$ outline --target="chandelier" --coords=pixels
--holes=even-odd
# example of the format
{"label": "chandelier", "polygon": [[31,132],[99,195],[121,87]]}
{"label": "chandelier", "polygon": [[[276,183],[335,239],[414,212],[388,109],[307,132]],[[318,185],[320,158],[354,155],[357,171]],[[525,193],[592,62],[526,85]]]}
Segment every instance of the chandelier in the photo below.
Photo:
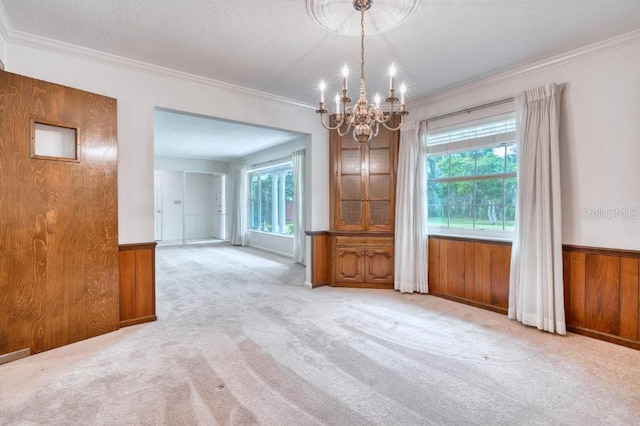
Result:
{"label": "chandelier", "polygon": [[[406,85],[400,84],[400,105],[398,111],[394,111],[394,106],[398,101],[395,92],[395,79],[396,69],[392,63],[389,72],[390,81],[389,88],[389,96],[384,100],[389,106],[387,113],[380,106],[381,97],[376,93],[373,103],[367,102],[365,77],[364,22],[364,14],[371,6],[374,0],[353,0],[353,7],[361,13],[360,22],[361,53],[360,84],[360,96],[356,104],[352,106],[347,105],[351,102],[347,92],[349,71],[346,64],[342,71],[342,95],[336,93],[335,102],[335,114],[333,119],[329,118],[329,123],[325,124],[323,117],[328,111],[325,107],[325,95],[326,85],[324,81],[320,81],[320,96],[319,109],[315,112],[320,114],[321,123],[327,130],[336,130],[340,136],[345,136],[349,131],[353,132],[354,139],[360,143],[366,143],[378,134],[380,124],[392,131],[397,130],[401,127],[408,112],[405,107]],[[394,127],[390,122],[393,116],[400,116],[399,123]]]}

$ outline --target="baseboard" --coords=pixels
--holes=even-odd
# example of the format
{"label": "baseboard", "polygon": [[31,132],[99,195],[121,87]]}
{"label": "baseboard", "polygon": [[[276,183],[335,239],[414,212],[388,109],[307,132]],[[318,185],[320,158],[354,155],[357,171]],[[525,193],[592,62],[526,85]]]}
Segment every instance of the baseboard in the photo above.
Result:
{"label": "baseboard", "polygon": [[486,304],[474,301],[459,297],[453,296],[446,294],[435,292],[430,291],[429,294],[438,297],[472,306],[478,308],[495,312],[501,314],[507,315],[508,311],[506,308],[502,308],[497,306]]}
{"label": "baseboard", "polygon": [[359,283],[351,282],[347,283],[341,282],[337,282],[329,285],[333,287],[348,288],[358,288],[375,289],[394,290],[394,283]]}
{"label": "baseboard", "polygon": [[120,328],[124,327],[131,326],[143,323],[152,322],[157,320],[157,316],[155,315],[151,315],[143,317],[120,321]]}
{"label": "baseboard", "polygon": [[640,342],[605,333],[583,328],[579,327],[567,326],[567,331],[593,338],[628,347],[633,349],[640,350]]}
{"label": "baseboard", "polygon": [[6,354],[0,355],[0,365],[10,362],[14,361],[30,356],[30,348],[28,348],[17,351]]}
{"label": "baseboard", "polygon": [[251,245],[251,243],[248,247],[267,252],[283,257],[290,258],[288,259],[293,259],[293,255],[288,253],[282,252],[275,250],[256,245]]}
{"label": "baseboard", "polygon": [[328,284],[324,283],[313,283],[306,281],[304,284],[304,286],[308,288],[313,289],[320,287],[326,286]]}

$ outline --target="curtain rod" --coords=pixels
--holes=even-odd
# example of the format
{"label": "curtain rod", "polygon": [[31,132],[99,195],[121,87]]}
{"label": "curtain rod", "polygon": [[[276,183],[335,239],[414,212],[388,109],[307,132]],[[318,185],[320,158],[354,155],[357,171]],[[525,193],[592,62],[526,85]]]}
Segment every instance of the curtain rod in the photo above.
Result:
{"label": "curtain rod", "polygon": [[283,157],[258,163],[247,165],[247,172],[251,172],[279,166],[287,164],[292,162],[291,155]]}
{"label": "curtain rod", "polygon": [[425,123],[451,117],[458,115],[466,114],[470,113],[474,111],[507,103],[515,101],[513,97],[508,98],[473,107],[468,108],[454,112],[445,114],[438,116],[429,118],[424,120]]}

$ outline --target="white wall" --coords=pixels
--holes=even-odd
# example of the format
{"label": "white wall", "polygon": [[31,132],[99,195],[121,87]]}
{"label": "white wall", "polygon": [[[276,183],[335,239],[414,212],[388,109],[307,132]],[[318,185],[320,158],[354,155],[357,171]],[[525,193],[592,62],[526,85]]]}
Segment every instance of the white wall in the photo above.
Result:
{"label": "white wall", "polygon": [[[553,82],[565,85],[561,113],[561,151],[563,244],[623,249],[640,250],[640,97],[640,31],[596,45],[530,67],[487,79],[426,99],[411,111],[412,117],[419,120],[516,95],[526,89]],[[619,213],[627,212],[627,217],[613,217],[617,208]]]}
{"label": "white wall", "polygon": [[292,141],[270,148],[258,152],[247,156],[236,162],[233,164],[244,164],[249,168],[258,166],[261,167],[268,167],[271,163],[275,163],[283,159],[291,160],[291,154],[295,151],[305,148],[305,141],[302,137],[301,139]]}
{"label": "white wall", "polygon": [[214,216],[216,209],[215,202],[214,175],[207,173],[194,173],[190,172],[185,174],[185,185],[186,191],[184,204],[185,224],[185,231],[186,239],[209,239],[213,238],[213,220],[218,218],[218,214]]}
{"label": "white wall", "polygon": [[204,160],[189,159],[169,157],[159,156],[154,156],[154,166],[156,169],[195,172],[227,174],[229,173],[229,163],[227,162]]}
{"label": "white wall", "polygon": [[248,242],[249,246],[274,253],[282,256],[291,257],[293,256],[293,238],[289,236],[257,232],[248,232]]}
{"label": "white wall", "polygon": [[7,62],[7,44],[3,34],[1,30],[0,33],[0,70],[4,70],[5,69],[5,65]]}
{"label": "white wall", "polygon": [[[280,164],[284,161],[290,161],[292,152],[305,148],[305,139],[301,139],[293,141],[270,148],[247,156],[238,161],[234,162],[231,166],[232,168],[238,165],[246,165],[249,170],[258,167],[268,167],[272,165]],[[289,257],[293,257],[293,237],[284,235],[248,231],[248,245],[285,256]],[[307,181],[306,189],[306,193],[310,194],[310,187]],[[311,250],[308,246],[306,250]]]}
{"label": "white wall", "polygon": [[231,212],[227,209],[233,205],[229,198],[234,188],[230,184],[229,174],[230,166],[228,162],[188,159],[158,156],[154,156],[154,168],[160,170],[171,170],[184,172],[205,173],[212,173],[218,175],[225,175],[225,187],[223,192],[226,198],[223,202],[219,203],[223,209],[220,213],[224,216],[224,223],[217,229],[225,232],[218,237],[225,240],[229,238],[227,233],[231,225]]}
{"label": "white wall", "polygon": [[328,137],[312,108],[308,108],[259,94],[171,71],[129,62],[78,49],[68,54],[55,51],[10,41],[7,45],[7,56],[12,59],[5,65],[8,71],[113,97],[118,100],[118,122],[119,240],[120,244],[154,241],[153,183],[154,166],[153,149],[153,117],[155,108],[159,107],[309,134],[306,145],[308,155],[307,180],[314,190],[314,196],[309,198],[307,223],[310,230],[320,230],[328,228]]}
{"label": "white wall", "polygon": [[213,237],[218,239],[227,240],[228,238],[226,234],[227,226],[227,220],[230,215],[226,213],[226,187],[227,175],[213,175],[214,207],[214,212],[215,218],[213,224]]}
{"label": "white wall", "polygon": [[184,185],[183,176],[183,172],[179,171],[163,170],[156,170],[154,175],[160,175],[162,180],[162,241],[165,242],[171,241],[176,242],[182,242],[183,238],[183,206],[184,200],[183,189]]}

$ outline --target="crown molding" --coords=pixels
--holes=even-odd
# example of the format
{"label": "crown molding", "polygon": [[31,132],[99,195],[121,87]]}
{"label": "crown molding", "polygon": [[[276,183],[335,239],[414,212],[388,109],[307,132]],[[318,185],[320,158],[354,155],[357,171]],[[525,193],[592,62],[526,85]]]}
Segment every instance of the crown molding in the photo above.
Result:
{"label": "crown molding", "polygon": [[229,93],[249,96],[303,108],[316,110],[316,106],[288,98],[205,77],[200,76],[119,56],[108,53],[22,32],[15,30],[1,2],[0,3],[0,32],[8,43],[16,44],[99,63],[181,81],[202,86]]}
{"label": "crown molding", "polygon": [[559,55],[493,75],[447,89],[419,99],[411,103],[411,109],[419,108],[431,103],[466,92],[477,90],[492,86],[529,75],[545,71],[574,62],[580,61],[601,54],[635,44],[640,43],[640,30],[635,30],[630,32],[582,47]]}
{"label": "crown molding", "polygon": [[3,36],[6,41],[9,41],[9,36],[14,33],[12,24],[10,20],[2,2],[0,0],[0,36]]}

